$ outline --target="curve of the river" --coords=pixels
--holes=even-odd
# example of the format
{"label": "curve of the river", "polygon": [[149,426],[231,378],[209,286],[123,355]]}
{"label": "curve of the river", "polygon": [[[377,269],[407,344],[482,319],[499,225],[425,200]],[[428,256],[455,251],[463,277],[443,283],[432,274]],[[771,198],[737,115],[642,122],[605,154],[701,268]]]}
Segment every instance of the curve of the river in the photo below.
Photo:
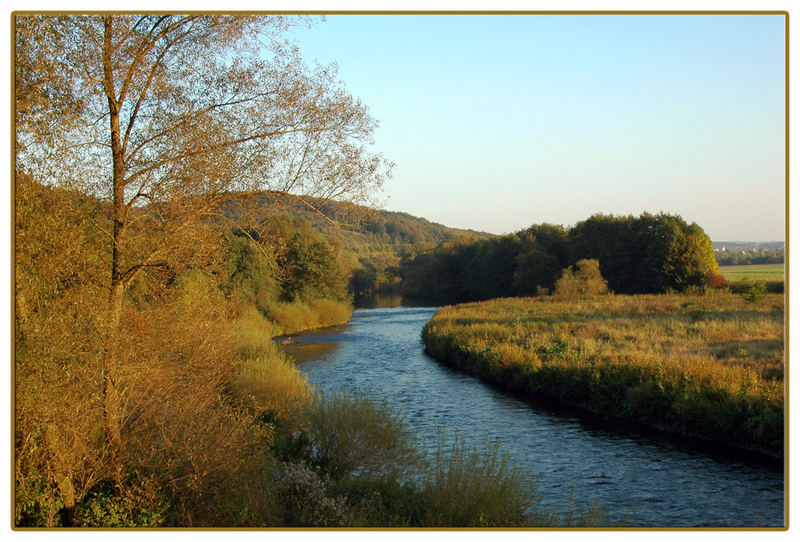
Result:
{"label": "curve of the river", "polygon": [[475,378],[446,368],[424,354],[419,332],[436,311],[432,307],[356,310],[349,325],[293,337],[284,348],[297,359],[298,368],[320,392],[331,392],[344,388],[368,392],[392,400],[405,414],[428,450],[435,449],[442,429],[451,436],[454,430],[471,445],[479,447],[496,440],[516,465],[533,473],[543,505],[558,509],[581,509],[599,501],[612,520],[630,526],[671,527],[780,527],[784,525],[784,475],[780,468],[711,455],[684,445],[647,436],[624,434],[589,427],[577,418],[545,411],[494,389]]}

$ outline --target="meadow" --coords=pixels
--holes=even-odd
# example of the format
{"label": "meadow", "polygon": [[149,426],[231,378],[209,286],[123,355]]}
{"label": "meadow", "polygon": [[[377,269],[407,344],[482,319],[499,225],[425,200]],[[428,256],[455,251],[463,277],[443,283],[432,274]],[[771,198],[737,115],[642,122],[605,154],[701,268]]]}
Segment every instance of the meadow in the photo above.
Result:
{"label": "meadow", "polygon": [[783,453],[784,357],[784,303],[782,295],[768,294],[756,304],[735,293],[715,290],[705,295],[609,295],[573,300],[557,300],[549,297],[499,299],[442,308],[422,331],[426,351],[436,359],[528,397],[557,402],[609,418],[630,421],[646,427],[777,457]]}
{"label": "meadow", "polygon": [[720,266],[720,272],[727,282],[735,282],[745,280],[784,281],[784,264],[779,264],[765,264],[743,265]]}

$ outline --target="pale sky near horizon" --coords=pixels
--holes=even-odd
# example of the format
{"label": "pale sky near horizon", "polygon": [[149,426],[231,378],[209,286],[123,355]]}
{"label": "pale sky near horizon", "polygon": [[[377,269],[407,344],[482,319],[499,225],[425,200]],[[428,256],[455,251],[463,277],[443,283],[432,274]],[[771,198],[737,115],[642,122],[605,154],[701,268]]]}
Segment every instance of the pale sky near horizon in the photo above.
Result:
{"label": "pale sky near horizon", "polygon": [[630,214],[668,212],[701,225],[713,240],[773,241],[785,238],[785,52],[784,17],[775,15],[327,15],[325,20],[291,33],[308,64],[336,62],[346,90],[362,100],[381,124],[375,135],[375,149],[397,165],[383,192],[387,210],[402,211],[450,226],[505,234],[541,222],[571,225],[595,213]]}

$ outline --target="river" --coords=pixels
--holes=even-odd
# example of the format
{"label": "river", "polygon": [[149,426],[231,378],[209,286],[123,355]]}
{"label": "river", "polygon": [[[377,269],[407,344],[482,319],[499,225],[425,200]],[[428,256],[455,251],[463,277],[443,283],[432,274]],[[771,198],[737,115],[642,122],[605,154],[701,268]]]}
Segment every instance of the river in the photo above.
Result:
{"label": "river", "polygon": [[470,446],[483,447],[487,441],[497,441],[515,465],[532,473],[544,506],[560,510],[585,508],[599,501],[612,522],[635,527],[778,527],[784,526],[784,476],[781,468],[713,454],[686,444],[647,435],[620,433],[592,426],[575,417],[538,408],[484,384],[476,378],[449,369],[424,354],[420,334],[423,325],[433,316],[435,308],[398,308],[355,310],[349,325],[292,337],[286,351],[296,358],[298,368],[320,392],[333,392],[342,388],[363,391],[391,400],[400,408],[428,451],[435,450],[442,429],[451,438],[456,429]]}

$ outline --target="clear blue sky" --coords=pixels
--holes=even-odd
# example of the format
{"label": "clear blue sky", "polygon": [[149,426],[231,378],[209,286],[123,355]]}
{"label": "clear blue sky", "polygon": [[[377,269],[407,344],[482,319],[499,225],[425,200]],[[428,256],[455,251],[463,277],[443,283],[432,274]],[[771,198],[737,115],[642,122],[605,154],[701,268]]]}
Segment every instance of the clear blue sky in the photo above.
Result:
{"label": "clear blue sky", "polygon": [[364,102],[380,123],[374,148],[396,163],[393,177],[384,187],[385,209],[409,212],[446,225],[500,233],[515,231],[538,222],[571,225],[595,213],[631,214],[669,212],[699,223],[714,240],[783,240],[785,199],[784,20],[782,16],[438,15],[328,15],[325,20],[292,33],[307,63],[337,63],[345,88]]}

